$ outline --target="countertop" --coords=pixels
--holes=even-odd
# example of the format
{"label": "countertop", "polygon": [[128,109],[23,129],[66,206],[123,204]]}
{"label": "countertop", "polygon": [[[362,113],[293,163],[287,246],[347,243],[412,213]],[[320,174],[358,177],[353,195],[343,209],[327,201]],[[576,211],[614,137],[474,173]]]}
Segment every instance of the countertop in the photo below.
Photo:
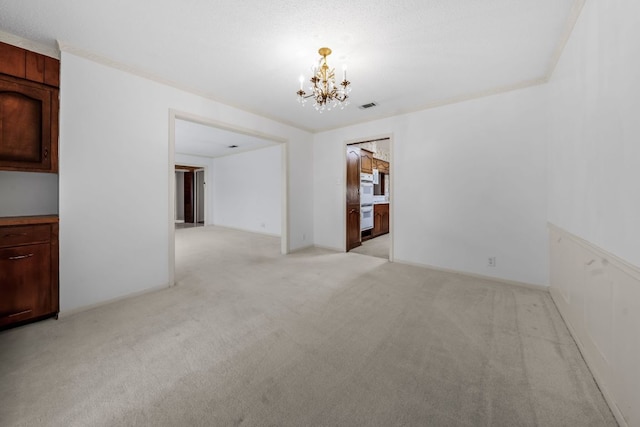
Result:
{"label": "countertop", "polygon": [[58,215],[38,215],[36,216],[20,216],[4,217],[0,217],[0,226],[32,225],[39,224],[45,224],[58,223],[59,219]]}

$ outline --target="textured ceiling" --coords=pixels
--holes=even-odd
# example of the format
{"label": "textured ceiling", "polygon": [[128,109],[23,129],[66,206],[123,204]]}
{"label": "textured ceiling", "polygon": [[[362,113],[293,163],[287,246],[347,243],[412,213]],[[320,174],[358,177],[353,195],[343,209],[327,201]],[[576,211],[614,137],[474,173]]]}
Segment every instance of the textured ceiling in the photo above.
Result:
{"label": "textured ceiling", "polygon": [[[175,120],[175,152],[179,153],[213,158],[230,155],[266,147],[275,144],[275,142],[257,137],[243,134],[184,120]],[[238,146],[231,149],[230,145]]]}
{"label": "textured ceiling", "polygon": [[[390,1],[226,0],[215,1],[193,0],[112,0],[108,1],[86,0],[0,0],[0,30],[51,47],[58,41],[72,52],[87,51],[226,103],[313,131],[324,130],[384,117],[543,81],[547,78],[585,0],[404,0]],[[295,101],[299,78],[317,58],[317,49],[323,45],[334,49],[328,63],[339,71],[346,62],[352,84],[352,104],[345,109],[318,114],[310,104],[303,108]],[[360,111],[357,106],[373,101],[380,105],[375,108]]]}

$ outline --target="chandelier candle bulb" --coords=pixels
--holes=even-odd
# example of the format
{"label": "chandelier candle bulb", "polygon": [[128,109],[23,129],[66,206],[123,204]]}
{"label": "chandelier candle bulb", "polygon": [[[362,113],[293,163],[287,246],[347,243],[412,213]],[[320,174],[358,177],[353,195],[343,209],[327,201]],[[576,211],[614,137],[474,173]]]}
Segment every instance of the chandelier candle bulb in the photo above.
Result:
{"label": "chandelier candle bulb", "polygon": [[303,89],[304,76],[300,74],[299,80],[300,86],[300,90],[304,90]]}

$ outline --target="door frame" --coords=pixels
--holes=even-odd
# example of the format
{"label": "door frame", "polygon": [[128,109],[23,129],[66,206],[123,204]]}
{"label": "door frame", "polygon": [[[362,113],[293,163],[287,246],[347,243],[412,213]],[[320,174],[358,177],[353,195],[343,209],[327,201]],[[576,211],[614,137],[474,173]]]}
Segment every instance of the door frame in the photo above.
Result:
{"label": "door frame", "polygon": [[[364,137],[343,141],[342,148],[342,172],[343,177],[342,194],[342,200],[340,206],[341,211],[342,235],[342,251],[347,252],[347,241],[346,202],[347,175],[346,177],[347,157],[346,149],[348,145],[389,138],[390,153],[389,162],[390,166],[389,175],[395,177],[394,166],[394,140],[393,133],[389,133],[370,137]],[[390,236],[389,255],[389,261],[393,263],[394,257],[394,207],[395,203],[393,202],[396,192],[395,178],[392,178],[390,184],[389,211],[389,232]]]}
{"label": "door frame", "polygon": [[288,139],[232,124],[174,109],[169,109],[168,132],[168,163],[167,167],[169,200],[168,207],[168,236],[169,240],[168,249],[168,270],[169,286],[175,286],[175,156],[175,123],[176,119],[184,120],[233,132],[266,139],[274,142],[281,146],[281,246],[281,254],[285,255],[290,252],[290,245],[289,238],[290,232],[289,209],[289,143]]}

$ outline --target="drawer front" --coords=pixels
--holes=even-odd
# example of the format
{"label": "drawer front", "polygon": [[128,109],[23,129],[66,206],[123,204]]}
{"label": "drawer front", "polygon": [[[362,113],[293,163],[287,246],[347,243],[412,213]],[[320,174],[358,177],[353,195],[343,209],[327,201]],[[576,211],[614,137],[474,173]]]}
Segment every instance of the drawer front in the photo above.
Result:
{"label": "drawer front", "polygon": [[51,230],[51,226],[47,224],[43,224],[41,225],[32,225],[18,226],[0,227],[0,247],[5,247],[14,246],[37,243],[46,242],[50,241]]}

